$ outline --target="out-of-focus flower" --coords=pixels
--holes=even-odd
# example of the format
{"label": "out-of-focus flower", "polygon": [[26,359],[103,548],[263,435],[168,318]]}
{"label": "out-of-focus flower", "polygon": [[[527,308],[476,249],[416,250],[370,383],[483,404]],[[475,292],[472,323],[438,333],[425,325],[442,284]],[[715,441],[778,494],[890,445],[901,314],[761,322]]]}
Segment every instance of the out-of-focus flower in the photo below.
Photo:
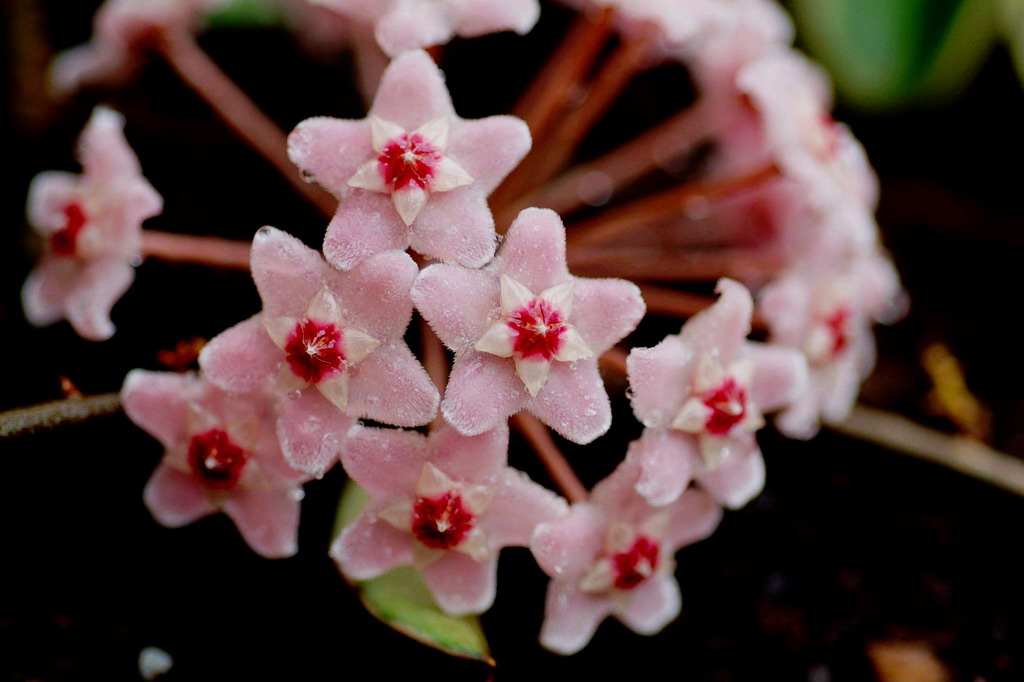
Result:
{"label": "out-of-focus flower", "polygon": [[445,44],[456,35],[469,38],[491,33],[509,30],[522,34],[528,33],[538,21],[540,11],[538,0],[311,0],[315,4],[323,5],[362,23],[374,26],[376,39],[386,54],[393,57],[405,51]]}
{"label": "out-of-focus flower", "polygon": [[594,488],[589,501],[573,504],[567,516],[538,525],[529,546],[540,566],[552,578],[547,595],[545,620],[541,632],[541,644],[561,654],[576,653],[588,643],[599,624],[607,615],[613,615],[639,634],[655,634],[679,614],[681,603],[679,588],[673,574],[675,566],[674,554],[684,546],[709,536],[715,530],[723,512],[706,493],[692,488],[667,507],[652,507],[635,492],[640,470],[628,460]]}
{"label": "out-of-focus flower", "polygon": [[721,297],[714,305],[690,319],[678,335],[669,336],[653,348],[634,348],[627,360],[634,413],[647,427],[642,438],[631,447],[628,457],[641,468],[636,490],[652,504],[661,505],[675,501],[694,477],[719,503],[733,508],[742,506],[761,490],[764,480],[764,465],[754,434],[763,424],[762,413],[779,409],[802,397],[807,388],[807,365],[799,350],[748,342],[753,305],[749,292],[738,282],[722,279],[717,286]]}
{"label": "out-of-focus flower", "polygon": [[464,120],[456,116],[441,72],[425,52],[410,52],[397,57],[386,70],[368,117],[357,121],[321,117],[304,120],[289,136],[289,156],[309,178],[319,183],[342,201],[324,237],[324,254],[335,267],[348,270],[376,252],[411,247],[424,255],[470,267],[480,267],[493,257],[496,243],[493,218],[487,204],[487,197],[530,149],[530,134],[524,122],[511,116],[495,116],[478,120]]}
{"label": "out-of-focus flower", "polygon": [[347,442],[341,459],[347,472],[370,495],[367,507],[335,542],[330,552],[346,575],[355,580],[368,580],[401,565],[412,565],[419,569],[437,604],[450,614],[478,613],[488,609],[494,600],[497,556],[502,546],[527,546],[536,524],[565,515],[566,505],[563,499],[529,480],[528,476],[507,466],[508,429],[504,424],[478,436],[463,436],[446,424],[434,429],[428,438],[416,432],[356,427]]}
{"label": "out-of-focus flower", "polygon": [[141,223],[162,211],[162,199],[142,175],[138,160],[125,139],[123,116],[112,110],[98,106],[80,137],[77,156],[84,169],[81,176],[51,170],[37,175],[29,190],[28,217],[31,224],[47,242],[46,254],[28,277],[21,293],[27,318],[35,325],[46,325],[66,317],[80,335],[91,340],[105,340],[116,331],[110,320],[110,309],[129,287],[134,277],[132,262],[139,258],[141,245]]}
{"label": "out-of-focus flower", "polygon": [[233,520],[246,541],[257,553],[270,558],[291,557],[297,550],[297,533],[302,482],[308,477],[286,465],[274,431],[270,403],[254,395],[240,396],[228,394],[191,374],[185,375],[134,370],[126,378],[121,398],[129,418],[160,441],[167,452],[146,486],[143,499],[157,521],[171,527],[183,526],[215,511],[223,511]]}
{"label": "out-of-focus flower", "polygon": [[59,94],[69,95],[82,87],[99,83],[118,84],[133,77],[141,66],[146,52],[150,50],[161,32],[173,30],[196,30],[205,14],[224,2],[224,0],[106,0],[95,15],[92,41],[59,54],[51,68],[50,87]]}
{"label": "out-of-focus flower", "polygon": [[638,288],[626,280],[575,278],[566,269],[565,232],[558,215],[546,209],[525,209],[513,223],[495,260],[481,271],[437,263],[423,270],[411,293],[417,308],[440,338],[456,355],[441,412],[458,431],[471,435],[490,430],[523,407],[570,440],[585,444],[606,432],[612,422],[609,401],[597,367],[597,357],[632,331],[646,310]]}
{"label": "out-of-focus flower", "polygon": [[318,475],[333,464],[346,433],[356,419],[364,417],[396,426],[420,426],[435,417],[439,398],[437,390],[402,338],[413,311],[409,291],[418,270],[409,255],[395,251],[377,254],[349,272],[339,272],[326,263],[320,254],[282,231],[267,226],[256,233],[251,254],[252,274],[264,304],[263,312],[223,332],[204,347],[199,359],[206,377],[225,390],[238,393],[269,391],[278,397],[280,415],[276,424],[285,456],[294,467]]}

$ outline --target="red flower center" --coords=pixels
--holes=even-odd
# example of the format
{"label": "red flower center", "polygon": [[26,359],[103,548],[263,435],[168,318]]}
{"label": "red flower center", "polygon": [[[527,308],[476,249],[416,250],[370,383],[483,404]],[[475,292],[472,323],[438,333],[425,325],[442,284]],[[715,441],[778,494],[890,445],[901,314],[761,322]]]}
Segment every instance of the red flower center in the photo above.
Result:
{"label": "red flower center", "polygon": [[612,560],[615,570],[614,587],[621,590],[628,590],[634,588],[653,575],[658,565],[660,548],[659,544],[643,536],[638,536],[631,547],[627,550],[613,555]]}
{"label": "red flower center", "polygon": [[343,369],[345,360],[342,350],[342,332],[333,324],[307,319],[297,323],[285,346],[286,358],[292,371],[305,381],[314,384],[319,382],[327,375]]}
{"label": "red flower center", "polygon": [[516,333],[513,351],[521,357],[541,356],[545,359],[551,359],[560,349],[566,329],[563,315],[549,303],[541,299],[533,299],[525,307],[513,312],[507,324]]}
{"label": "red flower center", "polygon": [[224,430],[217,428],[192,436],[188,448],[188,460],[195,474],[209,487],[222,489],[234,488],[237,484],[249,458],[248,453],[231,441],[228,435]]}
{"label": "red flower center", "polygon": [[63,227],[58,231],[50,235],[50,246],[53,253],[63,257],[71,257],[75,255],[78,235],[88,221],[81,206],[77,203],[72,202],[64,208],[65,222]]}
{"label": "red flower center", "polygon": [[440,149],[416,133],[407,133],[390,140],[385,146],[378,159],[379,166],[385,182],[392,190],[398,190],[414,184],[423,189],[428,189],[432,183],[434,174],[442,156]]}
{"label": "red flower center", "polygon": [[850,316],[849,310],[845,307],[838,307],[830,316],[825,319],[825,323],[831,338],[831,346],[830,351],[833,358],[837,357],[849,346],[849,336],[848,331]]}
{"label": "red flower center", "polygon": [[438,498],[417,498],[413,508],[412,533],[426,546],[437,549],[450,549],[461,543],[473,527],[474,516],[463,506],[461,497],[449,492]]}
{"label": "red flower center", "polygon": [[717,388],[704,393],[702,397],[704,403],[711,411],[705,425],[708,432],[717,435],[725,435],[738,423],[743,419],[746,413],[746,391],[731,376]]}

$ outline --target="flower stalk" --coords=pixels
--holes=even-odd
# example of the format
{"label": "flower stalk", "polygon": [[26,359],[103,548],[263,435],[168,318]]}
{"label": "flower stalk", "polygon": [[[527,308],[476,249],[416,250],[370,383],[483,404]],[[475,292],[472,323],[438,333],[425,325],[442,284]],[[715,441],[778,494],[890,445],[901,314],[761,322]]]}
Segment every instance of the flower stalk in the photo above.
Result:
{"label": "flower stalk", "polygon": [[520,412],[510,419],[510,425],[524,437],[537,454],[557,487],[568,500],[573,503],[585,500],[588,495],[586,488],[579,479],[563,454],[557,446],[548,429],[539,420],[525,412]]}

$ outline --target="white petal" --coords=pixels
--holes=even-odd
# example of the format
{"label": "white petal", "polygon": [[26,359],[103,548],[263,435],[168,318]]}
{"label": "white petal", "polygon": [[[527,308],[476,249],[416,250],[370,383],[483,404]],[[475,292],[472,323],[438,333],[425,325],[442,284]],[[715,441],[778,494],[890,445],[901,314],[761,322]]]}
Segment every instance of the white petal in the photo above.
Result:
{"label": "white petal", "polygon": [[293,372],[290,365],[286,360],[280,366],[274,392],[281,394],[288,394],[306,388],[309,384]]}
{"label": "white petal", "polygon": [[714,470],[722,461],[728,458],[732,451],[732,441],[728,438],[724,438],[708,435],[704,435],[699,438],[699,449],[706,468],[709,472]]}
{"label": "white petal", "polygon": [[593,352],[572,326],[567,327],[562,338],[562,344],[554,358],[559,361],[573,361],[588,358],[593,356]]}
{"label": "white petal", "polygon": [[671,519],[671,513],[668,511],[662,511],[652,515],[643,521],[640,527],[641,532],[648,537],[658,539],[663,538],[668,530]]}
{"label": "white petal", "polygon": [[348,392],[348,375],[343,371],[337,371],[327,376],[317,383],[316,387],[326,399],[344,412],[347,408]]}
{"label": "white petal", "polygon": [[578,585],[580,591],[588,593],[596,593],[598,594],[608,592],[614,586],[614,576],[612,563],[610,559],[605,558],[595,563],[592,568],[588,571]]}
{"label": "white petal", "polygon": [[749,354],[744,357],[732,363],[728,367],[728,375],[734,379],[739,385],[745,389],[751,385],[754,371],[754,360]]}
{"label": "white petal", "polygon": [[742,421],[735,427],[742,432],[753,432],[759,430],[764,427],[765,421],[759,409],[753,403],[748,400],[746,403],[746,413]]}
{"label": "white petal", "polygon": [[718,388],[725,380],[725,372],[723,366],[706,352],[701,355],[694,383],[694,388],[695,392],[700,393]]}
{"label": "white petal", "polygon": [[290,317],[274,317],[272,318],[264,316],[263,320],[263,324],[272,342],[278,347],[282,349],[286,346],[289,336],[294,332],[295,328],[298,324],[298,320]]}
{"label": "white petal", "polygon": [[502,273],[501,278],[501,312],[503,316],[507,316],[516,311],[527,306],[534,298],[533,293],[526,287],[508,275]]}
{"label": "white petal", "polygon": [[372,139],[372,145],[374,150],[379,153],[383,151],[387,143],[394,138],[405,134],[405,129],[393,122],[385,120],[372,114],[368,117],[370,122]]}
{"label": "white petal", "polygon": [[630,549],[634,542],[636,537],[636,532],[630,525],[620,522],[614,522],[609,528],[607,535],[605,548],[608,553],[618,553]]}
{"label": "white petal", "polygon": [[471,184],[475,179],[456,162],[449,157],[445,156],[440,161],[434,171],[430,186],[430,190],[436,192],[445,192],[463,186]]}
{"label": "white petal", "polygon": [[805,341],[803,349],[808,358],[809,362],[813,365],[826,363],[830,358],[833,345],[832,335],[825,325],[819,324],[815,324],[812,328]]}
{"label": "white petal", "polygon": [[428,498],[435,498],[443,495],[453,490],[454,486],[454,482],[442,471],[430,462],[424,464],[416,486],[416,493],[419,497]]}
{"label": "white petal", "polygon": [[493,486],[479,485],[470,485],[464,487],[460,494],[463,504],[467,511],[476,516],[483,514],[490,505],[496,492]]}
{"label": "white petal", "polygon": [[704,402],[696,398],[690,398],[684,402],[679,412],[676,416],[671,425],[673,428],[690,433],[700,433],[704,431],[708,419],[712,411]]}
{"label": "white petal", "polygon": [[345,328],[342,333],[342,351],[346,360],[351,363],[357,363],[367,356],[380,345],[379,341],[360,331],[355,329]]}
{"label": "white petal", "polygon": [[505,322],[501,321],[491,325],[474,346],[475,350],[506,358],[513,355],[515,332]]}
{"label": "white petal", "polygon": [[426,191],[413,184],[403,188],[392,192],[392,201],[396,209],[406,226],[411,225],[425,205],[428,199],[428,195]]}
{"label": "white petal", "polygon": [[493,553],[491,549],[485,533],[479,528],[473,528],[465,538],[455,547],[456,551],[469,555],[473,559],[478,562],[483,561],[491,557]]}
{"label": "white petal", "polygon": [[549,288],[540,293],[539,298],[548,302],[567,319],[570,316],[573,302],[573,293],[575,285],[575,279],[570,279],[569,281]]}
{"label": "white petal", "polygon": [[388,506],[377,512],[377,516],[398,529],[403,531],[410,532],[412,527],[413,503],[411,499],[407,499]]}
{"label": "white petal", "polygon": [[524,384],[531,396],[536,396],[540,390],[547,382],[550,369],[550,360],[543,359],[521,358],[515,358],[516,373],[524,383]]}
{"label": "white petal", "polygon": [[307,319],[313,320],[323,323],[336,323],[340,322],[341,315],[339,306],[336,299],[327,286],[323,286],[317,294],[310,302],[306,310],[306,315]]}
{"label": "white petal", "polygon": [[361,164],[355,173],[347,182],[349,186],[363,189],[375,192],[383,193],[388,191],[388,187],[384,180],[384,176],[380,168],[380,162],[376,159]]}
{"label": "white petal", "polygon": [[442,152],[447,150],[450,125],[449,117],[445,116],[427,122],[415,130],[413,134],[419,134],[427,141],[439,148]]}

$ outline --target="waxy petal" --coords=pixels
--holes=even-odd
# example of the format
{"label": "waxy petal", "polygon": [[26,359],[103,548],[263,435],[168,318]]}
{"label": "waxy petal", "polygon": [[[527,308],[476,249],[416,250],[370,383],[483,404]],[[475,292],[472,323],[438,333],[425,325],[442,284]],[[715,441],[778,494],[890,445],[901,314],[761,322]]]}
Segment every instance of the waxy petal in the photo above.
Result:
{"label": "waxy petal", "polygon": [[348,413],[355,417],[368,418],[391,425],[408,427],[426,424],[436,415],[440,398],[438,390],[420,363],[401,340],[380,346],[350,370],[348,402]]}
{"label": "waxy petal", "polygon": [[493,428],[519,410],[529,396],[519,378],[514,372],[512,361],[473,351],[467,351],[455,360],[441,407],[444,418],[461,433],[468,435],[478,434]]}
{"label": "waxy petal", "polygon": [[670,574],[663,574],[651,578],[633,590],[627,608],[617,611],[616,615],[629,627],[640,634],[649,635],[657,633],[678,616],[681,609],[681,597],[677,580]]}
{"label": "waxy petal", "polygon": [[600,509],[588,503],[577,503],[572,506],[567,515],[556,520],[542,523],[536,527],[530,542],[531,551],[542,570],[550,576],[557,579],[578,579],[589,568],[593,561],[598,547],[603,543],[605,533],[604,516]]}
{"label": "waxy petal", "polygon": [[513,116],[492,116],[482,119],[462,122],[458,127],[458,135],[452,137],[448,153],[473,179],[474,184],[484,196],[490,195],[507,175],[514,169],[530,150],[532,142],[529,129],[525,122]]}
{"label": "waxy petal", "polygon": [[341,459],[347,473],[355,481],[373,498],[389,500],[408,494],[414,489],[428,454],[426,437],[416,432],[356,426],[352,429],[342,452]]}
{"label": "waxy petal", "polygon": [[296,238],[279,229],[267,226],[260,229],[255,235],[251,252],[251,263],[253,278],[264,304],[264,314],[274,317],[287,315],[294,317],[304,316],[307,307],[324,288],[324,263],[319,254]]}
{"label": "waxy petal", "polygon": [[701,486],[720,504],[731,509],[737,509],[743,506],[762,491],[765,479],[765,470],[763,458],[751,433],[745,438],[732,438],[733,451],[710,471],[699,472],[694,475]]}
{"label": "waxy petal", "polygon": [[646,429],[641,439],[630,445],[626,458],[640,467],[641,473],[636,485],[636,491],[653,506],[664,506],[677,500],[687,488],[693,476],[693,460],[699,456],[694,439],[690,436],[669,430]]}
{"label": "waxy petal", "polygon": [[598,370],[595,358],[571,363],[551,363],[550,372],[545,388],[527,401],[526,408],[564,437],[576,443],[587,444],[606,432],[611,426],[611,412],[610,403]]}
{"label": "waxy petal", "polygon": [[458,552],[448,552],[422,569],[423,578],[440,608],[451,615],[461,615],[484,612],[493,604],[496,592],[496,557],[479,561]]}
{"label": "waxy petal", "polygon": [[403,188],[394,190],[391,194],[392,203],[405,225],[408,226],[412,224],[425,206],[429,198],[429,194],[423,189],[413,184]]}
{"label": "waxy petal", "polygon": [[288,136],[288,154],[293,163],[303,171],[304,177],[319,184],[340,199],[348,193],[348,183],[361,165],[375,156],[369,135],[370,122],[366,120],[346,120],[324,117],[316,117],[302,121]]}
{"label": "waxy petal", "polygon": [[395,4],[395,8],[379,20],[376,25],[375,36],[378,43],[387,55],[394,57],[407,51],[447,43],[453,35],[453,28],[442,12],[434,3],[416,2],[400,2]]}
{"label": "waxy petal", "polygon": [[576,311],[572,321],[574,327],[585,340],[594,353],[599,355],[621,340],[634,330],[646,311],[646,307],[638,287],[629,281],[618,279],[599,279],[577,278],[575,290]]}
{"label": "waxy petal", "polygon": [[266,489],[250,488],[238,491],[224,502],[223,510],[235,523],[239,531],[249,546],[260,555],[269,558],[282,558],[294,555],[298,550],[297,539],[301,493],[300,489]]}
{"label": "waxy petal", "polygon": [[497,306],[499,283],[497,279],[485,272],[442,264],[434,264],[421,271],[411,291],[411,295],[416,307],[430,324],[431,328],[447,347],[458,353],[471,349],[490,327],[489,322],[494,323],[500,318]]}
{"label": "waxy petal", "polygon": [[328,226],[323,245],[323,253],[329,263],[340,270],[349,270],[372,255],[388,250],[403,250],[407,244],[407,227],[395,210],[390,197],[379,193],[356,190],[344,200]]}
{"label": "waxy petal", "polygon": [[110,311],[113,306],[128,289],[134,279],[134,269],[131,264],[118,258],[105,258],[87,263],[77,275],[65,301],[68,320],[79,334],[84,338],[97,341],[109,339],[115,332],[115,328],[110,319]]}
{"label": "waxy petal", "polygon": [[330,555],[350,580],[368,580],[383,574],[396,567],[413,563],[412,539],[410,535],[397,529],[371,512],[364,512],[357,517],[331,545]]}
{"label": "waxy petal", "polygon": [[426,52],[416,50],[404,53],[393,59],[382,79],[370,114],[395,123],[405,130],[414,130],[427,121],[454,116],[454,110],[449,93],[444,83],[444,75]]}
{"label": "waxy petal", "polygon": [[236,393],[247,393],[271,389],[276,380],[278,368],[283,360],[283,355],[267,333],[259,314],[230,328],[217,336],[205,345],[199,356],[199,363],[206,378],[223,390]]}
{"label": "waxy petal", "polygon": [[722,278],[715,289],[720,295],[715,304],[697,314],[686,323],[681,334],[683,342],[689,344],[699,352],[714,348],[718,349],[718,362],[723,363],[731,362],[740,351],[750,330],[753,310],[753,302],[747,289],[736,281]]}
{"label": "waxy petal", "polygon": [[493,257],[497,244],[493,219],[484,194],[471,185],[463,189],[432,194],[426,205],[417,217],[416,223],[408,233],[409,244],[416,251],[430,257],[472,268],[482,267]]}
{"label": "waxy petal", "polygon": [[143,495],[146,506],[157,521],[168,527],[179,527],[193,522],[216,511],[216,507],[210,502],[203,489],[193,476],[162,463],[156,469],[147,483]]}
{"label": "waxy petal", "polygon": [[432,461],[439,467],[456,480],[490,484],[498,480],[506,469],[509,435],[507,423],[501,422],[495,428],[474,436],[465,436],[449,425],[439,426],[432,431],[431,438]]}
{"label": "waxy petal", "polygon": [[496,260],[500,261],[501,271],[532,291],[542,291],[566,281],[570,278],[565,259],[565,230],[557,214],[547,209],[529,208],[522,211],[509,228],[501,251]]}
{"label": "waxy petal", "polygon": [[808,389],[809,376],[806,357],[797,350],[768,344],[752,343],[751,350],[755,365],[754,380],[751,386],[751,401],[763,412],[770,412],[783,408]]}
{"label": "waxy petal", "polygon": [[627,358],[627,373],[632,392],[631,401],[634,412],[639,420],[648,428],[663,428],[669,426],[678,414],[678,410],[692,391],[691,380],[681,380],[681,376],[686,376],[687,370],[696,359],[693,349],[685,344],[678,336],[669,336],[652,348],[633,348]]}
{"label": "waxy petal", "polygon": [[419,271],[415,263],[409,255],[401,252],[388,252],[376,255],[343,276],[338,274],[333,280],[333,285],[344,311],[343,315],[350,324],[381,342],[402,336],[410,321],[413,308],[409,293]]}
{"label": "waxy petal", "polygon": [[165,448],[171,449],[188,437],[188,417],[187,394],[195,379],[190,375],[170,374],[163,372],[153,372],[136,369],[127,374],[121,393],[121,400],[126,413],[132,421],[158,439]]}
{"label": "waxy petal", "polygon": [[332,466],[337,459],[348,431],[355,420],[340,411],[316,389],[306,389],[294,397],[290,395],[280,400],[277,432],[285,458],[292,467],[319,477]]}
{"label": "waxy petal", "polygon": [[541,645],[557,653],[569,655],[580,651],[589,642],[601,621],[608,615],[611,609],[607,599],[602,596],[592,595],[579,591],[575,585],[562,580],[553,580],[549,585],[546,600],[545,617],[540,636]]}
{"label": "waxy petal", "polygon": [[487,515],[482,522],[489,540],[495,546],[529,546],[534,532],[538,524],[565,516],[568,512],[568,506],[563,498],[533,482],[526,474],[506,467],[502,473],[497,495],[491,500]]}
{"label": "waxy petal", "polygon": [[722,509],[710,495],[698,488],[690,488],[670,507],[671,517],[663,542],[674,552],[680,548],[692,544],[708,537],[716,530],[723,516]]}

